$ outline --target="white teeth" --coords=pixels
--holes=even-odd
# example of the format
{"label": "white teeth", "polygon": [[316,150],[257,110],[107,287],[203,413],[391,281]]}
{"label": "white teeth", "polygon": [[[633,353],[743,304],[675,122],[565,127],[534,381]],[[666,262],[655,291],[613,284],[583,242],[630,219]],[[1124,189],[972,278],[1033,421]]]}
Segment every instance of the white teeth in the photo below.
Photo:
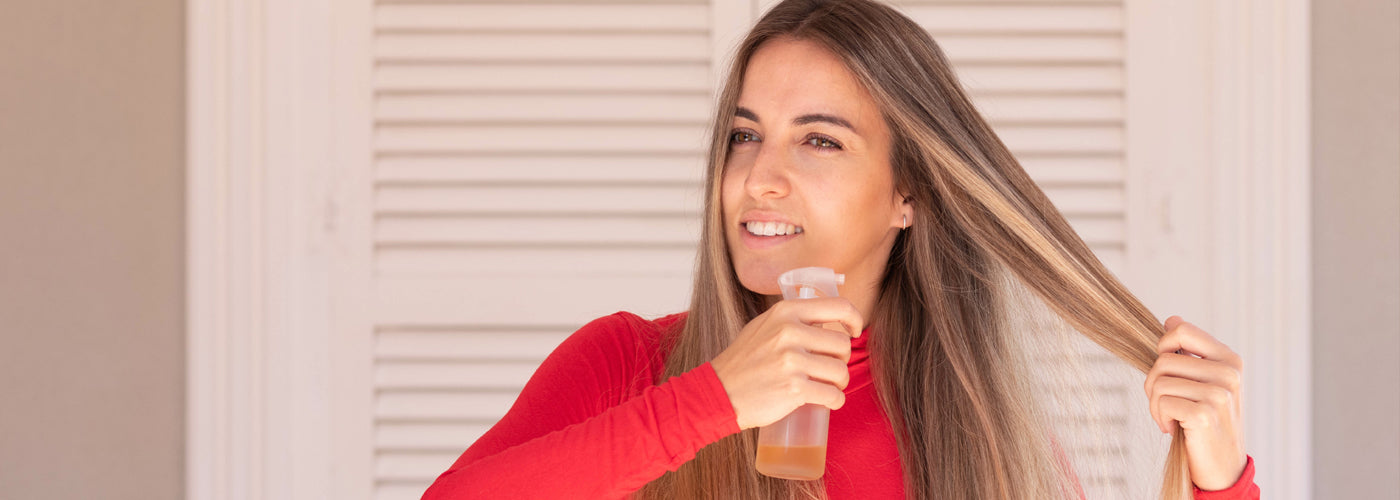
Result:
{"label": "white teeth", "polygon": [[774,222],[764,222],[752,221],[745,224],[746,229],[752,234],[760,236],[790,235],[803,233],[802,228],[789,224]]}

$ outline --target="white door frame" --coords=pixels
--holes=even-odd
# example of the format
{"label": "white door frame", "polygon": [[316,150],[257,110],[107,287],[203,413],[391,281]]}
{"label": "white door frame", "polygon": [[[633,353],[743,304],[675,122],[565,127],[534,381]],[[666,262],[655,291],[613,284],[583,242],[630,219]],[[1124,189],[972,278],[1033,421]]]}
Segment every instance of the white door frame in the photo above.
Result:
{"label": "white door frame", "polygon": [[[1129,202],[1129,245],[1142,249],[1131,263],[1127,283],[1158,315],[1180,314],[1226,342],[1245,359],[1244,385],[1246,448],[1259,465],[1255,481],[1274,499],[1311,498],[1311,372],[1309,0],[1232,1],[1206,0],[1126,0]],[[1198,190],[1210,189],[1209,204],[1201,205]]]}
{"label": "white door frame", "polygon": [[187,357],[186,492],[189,499],[368,499],[373,492],[370,353],[372,333],[364,307],[350,308],[370,286],[369,214],[341,207],[368,207],[371,194],[369,143],[371,139],[369,82],[370,0],[192,0],[187,3]]}
{"label": "white door frame", "polygon": [[[369,100],[370,0],[191,0],[187,5],[187,368],[186,491],[189,499],[368,499],[372,491],[371,322],[364,307],[372,276],[368,205],[371,197]],[[1127,0],[1129,159],[1181,169],[1134,169],[1129,220],[1161,222],[1130,227],[1129,243],[1175,248],[1199,265],[1182,270],[1142,260],[1124,278],[1159,312],[1193,311],[1246,358],[1248,447],[1260,464],[1258,482],[1275,498],[1307,498],[1311,491],[1310,437],[1309,0],[1234,2]],[[1164,109],[1151,92],[1178,83],[1196,107]],[[1185,206],[1172,200],[1203,185],[1211,186],[1211,207]],[[1207,112],[1210,130],[1182,134],[1176,124]],[[728,31],[739,32],[752,17],[717,11]],[[1181,28],[1192,22],[1208,24],[1207,38],[1197,30]],[[1157,69],[1132,64],[1133,60],[1161,60]],[[1208,150],[1172,147],[1207,140]],[[1200,72],[1194,80],[1160,68]],[[1210,277],[1208,283],[1177,279],[1194,274]],[[1132,113],[1145,113],[1161,120],[1132,120]]]}

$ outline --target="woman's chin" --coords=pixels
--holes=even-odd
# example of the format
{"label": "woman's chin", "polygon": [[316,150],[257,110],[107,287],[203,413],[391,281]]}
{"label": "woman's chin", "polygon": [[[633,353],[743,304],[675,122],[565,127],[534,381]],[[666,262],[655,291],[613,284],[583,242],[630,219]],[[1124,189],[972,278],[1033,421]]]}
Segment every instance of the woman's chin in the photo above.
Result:
{"label": "woman's chin", "polygon": [[780,295],[781,291],[778,285],[778,276],[791,269],[782,264],[765,262],[761,263],[752,262],[736,266],[736,273],[741,283],[746,289],[762,295]]}

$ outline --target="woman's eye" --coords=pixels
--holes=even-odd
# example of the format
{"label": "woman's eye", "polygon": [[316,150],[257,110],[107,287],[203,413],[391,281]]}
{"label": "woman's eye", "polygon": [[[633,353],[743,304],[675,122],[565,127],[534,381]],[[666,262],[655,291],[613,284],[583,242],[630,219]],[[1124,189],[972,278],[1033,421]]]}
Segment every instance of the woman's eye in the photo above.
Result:
{"label": "woman's eye", "polygon": [[841,149],[841,145],[826,137],[817,136],[808,139],[807,143],[816,147],[824,149]]}
{"label": "woman's eye", "polygon": [[754,133],[743,131],[736,131],[730,134],[730,143],[734,144],[757,141],[758,137]]}

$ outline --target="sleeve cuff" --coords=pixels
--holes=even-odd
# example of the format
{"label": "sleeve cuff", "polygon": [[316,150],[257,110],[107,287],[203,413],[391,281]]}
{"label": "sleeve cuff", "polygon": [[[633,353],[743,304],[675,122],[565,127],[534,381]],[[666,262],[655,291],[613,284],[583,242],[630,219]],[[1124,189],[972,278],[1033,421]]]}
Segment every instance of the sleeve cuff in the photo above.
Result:
{"label": "sleeve cuff", "polygon": [[1255,499],[1259,498],[1259,489],[1254,482],[1255,468],[1252,456],[1247,456],[1247,460],[1244,468],[1236,483],[1226,489],[1210,491],[1200,489],[1193,484],[1193,496],[1195,500],[1226,500]]}

